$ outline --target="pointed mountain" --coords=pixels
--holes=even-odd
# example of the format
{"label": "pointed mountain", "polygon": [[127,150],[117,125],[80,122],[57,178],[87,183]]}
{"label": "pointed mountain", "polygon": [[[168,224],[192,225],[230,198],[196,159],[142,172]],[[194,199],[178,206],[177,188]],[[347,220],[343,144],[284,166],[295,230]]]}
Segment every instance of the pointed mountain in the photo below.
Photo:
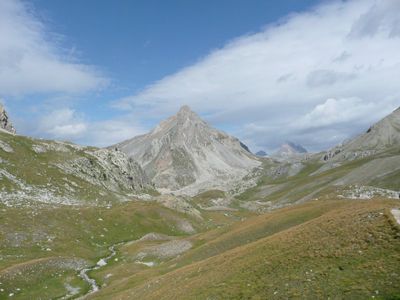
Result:
{"label": "pointed mountain", "polygon": [[387,149],[400,146],[400,107],[372,126],[364,133],[353,139],[351,139],[345,143],[337,146],[330,150],[323,156],[323,160],[327,161],[333,158],[336,160],[349,160],[357,158],[369,156]]}
{"label": "pointed mountain", "polygon": [[200,191],[218,188],[227,190],[233,181],[241,179],[261,163],[251,154],[246,146],[237,139],[223,132],[213,128],[203,120],[187,106],[183,106],[177,114],[163,121],[149,133],[123,142],[114,146],[124,152],[138,162],[160,190],[166,192],[175,191],[185,194],[195,194]]}
{"label": "pointed mountain", "polygon": [[5,109],[1,103],[0,104],[0,129],[9,133],[15,134],[16,132],[16,131],[13,125],[9,119],[8,115]]}
{"label": "pointed mountain", "polygon": [[287,141],[287,142],[281,145],[279,150],[275,153],[275,155],[280,156],[293,156],[307,153],[307,151],[304,147],[299,144],[294,143],[289,141]]}

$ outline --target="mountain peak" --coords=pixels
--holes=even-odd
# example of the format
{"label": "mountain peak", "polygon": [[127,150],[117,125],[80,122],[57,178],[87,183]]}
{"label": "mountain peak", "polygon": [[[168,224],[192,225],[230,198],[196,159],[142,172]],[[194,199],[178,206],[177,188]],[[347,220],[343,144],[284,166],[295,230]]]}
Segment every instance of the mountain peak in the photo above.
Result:
{"label": "mountain peak", "polygon": [[16,131],[13,125],[9,119],[8,115],[5,109],[1,103],[0,104],[0,129],[4,130],[15,135]]}
{"label": "mountain peak", "polygon": [[161,192],[173,192],[192,195],[206,188],[211,189],[216,188],[224,190],[228,189],[231,182],[245,177],[254,168],[261,163],[249,151],[247,147],[236,138],[214,128],[201,119],[198,115],[185,105],[179,110],[177,114],[163,121],[149,133],[118,144],[117,147],[134,159],[143,167],[146,173]]}
{"label": "mountain peak", "polygon": [[193,113],[193,112],[189,106],[188,105],[185,105],[181,106],[181,107],[178,112],[178,114],[188,114]]}
{"label": "mountain peak", "polygon": [[178,119],[188,119],[186,118],[195,119],[200,119],[200,118],[196,113],[192,111],[190,107],[186,105],[185,105],[181,107],[176,115]]}
{"label": "mountain peak", "polygon": [[278,154],[283,155],[291,155],[302,154],[307,153],[307,151],[304,147],[299,144],[294,143],[290,141],[288,141],[281,145],[281,146],[278,152]]}

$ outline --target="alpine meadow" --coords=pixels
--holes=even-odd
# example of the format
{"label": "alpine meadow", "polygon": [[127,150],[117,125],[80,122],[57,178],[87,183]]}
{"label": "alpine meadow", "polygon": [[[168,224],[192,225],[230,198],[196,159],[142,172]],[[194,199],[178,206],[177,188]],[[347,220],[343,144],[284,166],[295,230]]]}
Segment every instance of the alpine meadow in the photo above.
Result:
{"label": "alpine meadow", "polygon": [[0,0],[0,299],[340,299],[400,299],[400,51],[400,2],[396,0],[346,0],[220,1]]}

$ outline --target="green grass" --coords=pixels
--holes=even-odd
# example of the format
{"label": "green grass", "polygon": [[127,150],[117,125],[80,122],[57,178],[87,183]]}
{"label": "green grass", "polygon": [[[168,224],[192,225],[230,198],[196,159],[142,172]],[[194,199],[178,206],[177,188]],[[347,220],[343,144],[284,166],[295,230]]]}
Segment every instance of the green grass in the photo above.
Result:
{"label": "green grass", "polygon": [[[151,203],[144,203],[129,202],[114,205],[111,209],[95,207],[87,207],[75,208],[71,207],[43,208],[32,210],[24,208],[8,208],[0,209],[0,238],[1,242],[0,247],[0,281],[7,292],[14,291],[16,287],[24,287],[24,293],[20,292],[20,299],[31,299],[46,287],[42,282],[52,282],[52,288],[45,292],[55,295],[65,291],[64,284],[73,274],[76,278],[76,272],[47,269],[46,272],[34,273],[30,276],[23,272],[11,281],[6,280],[12,268],[19,264],[29,264],[39,258],[44,259],[53,257],[85,259],[88,264],[93,264],[102,257],[108,254],[108,246],[118,242],[135,240],[150,232],[157,232],[177,236],[186,234],[179,230],[177,224],[181,220],[188,220],[196,227],[201,229],[201,225],[197,224],[191,217]],[[16,234],[24,234],[25,239],[17,245],[10,243],[9,238]],[[41,270],[42,263],[35,264],[34,270]],[[34,240],[38,233],[44,233],[43,238]],[[48,236],[52,237],[52,241],[47,240]],[[45,251],[48,247],[52,251]]]}
{"label": "green grass", "polygon": [[398,191],[400,188],[400,170],[388,174],[385,176],[374,179],[370,184],[370,185],[388,189],[390,189]]}
{"label": "green grass", "polygon": [[[325,194],[332,189],[332,183],[359,167],[377,158],[395,155],[396,151],[392,149],[387,152],[374,156],[351,161],[343,163],[343,165],[318,174],[312,174],[323,165],[320,161],[312,160],[302,162],[306,165],[299,173],[292,177],[282,176],[277,178],[273,178],[265,174],[261,178],[256,186],[247,190],[236,197],[240,201],[270,201],[273,203],[293,203],[301,199],[314,198]],[[379,187],[398,190],[400,187],[399,172],[395,172],[375,180],[369,184]],[[271,186],[278,186],[278,189],[267,196],[262,196],[262,190]]]}
{"label": "green grass", "polygon": [[[297,224],[270,234],[266,232],[265,236],[252,241],[243,242],[239,245],[226,251],[222,249],[215,255],[197,262],[195,260],[162,275],[153,274],[142,283],[138,279],[138,275],[107,287],[98,294],[92,297],[102,299],[136,297],[142,299],[282,299],[290,298],[325,299],[364,299],[376,296],[386,299],[397,296],[400,289],[400,233],[399,226],[395,224],[389,212],[389,208],[398,203],[393,201],[376,200],[351,202],[341,201],[331,201],[323,202],[328,206],[325,213],[316,213],[313,218],[306,217]],[[319,211],[323,205],[318,202],[300,206],[298,212],[301,217],[306,206],[310,209],[314,206]],[[284,218],[289,213],[283,209],[272,213]],[[254,221],[262,227],[258,216]],[[232,230],[232,237],[237,234]]]}
{"label": "green grass", "polygon": [[[56,196],[67,196],[72,199],[76,199],[90,203],[94,202],[103,204],[115,201],[118,192],[121,196],[123,196],[132,192],[120,186],[117,192],[112,192],[106,188],[106,186],[100,184],[96,185],[84,180],[78,176],[66,173],[57,166],[66,162],[84,158],[91,160],[95,169],[102,170],[100,163],[89,154],[85,152],[89,150],[93,151],[97,148],[89,147],[78,149],[68,144],[62,145],[67,151],[58,151],[50,149],[43,153],[36,153],[33,149],[34,144],[44,147],[48,145],[55,147],[57,143],[53,141],[37,140],[21,136],[15,136],[0,132],[0,140],[8,144],[15,151],[8,153],[0,149],[0,167],[15,176],[27,185],[33,186],[44,189],[51,189]],[[8,192],[13,192],[21,189],[17,184],[4,177],[0,177],[0,188]],[[148,193],[152,195],[158,195],[158,193],[149,187],[141,192]],[[73,190],[68,189],[65,185],[72,185]]]}

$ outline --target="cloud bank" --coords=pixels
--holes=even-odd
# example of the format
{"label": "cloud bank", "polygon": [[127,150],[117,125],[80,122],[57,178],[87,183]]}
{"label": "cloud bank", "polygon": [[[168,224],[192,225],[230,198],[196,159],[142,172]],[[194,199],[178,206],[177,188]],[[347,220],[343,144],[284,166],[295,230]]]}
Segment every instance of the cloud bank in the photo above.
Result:
{"label": "cloud bank", "polygon": [[78,112],[72,107],[82,93],[87,93],[89,97],[108,84],[109,80],[95,67],[80,63],[75,54],[74,47],[66,48],[63,42],[63,37],[49,30],[48,24],[40,19],[34,8],[27,1],[13,0],[0,0],[0,102],[7,104],[13,103],[17,131],[30,135],[55,139],[68,140],[84,144],[90,144],[104,146],[117,142],[142,132],[141,129],[124,119],[97,121],[91,121],[89,117],[82,112]]}
{"label": "cloud bank", "polygon": [[400,71],[400,1],[393,0],[327,1],[311,10],[289,16],[267,27],[259,33],[241,37],[214,51],[199,61],[144,88],[141,92],[116,101],[115,106],[121,109],[162,118],[175,112],[181,104],[187,104],[204,116],[214,125],[229,124],[232,129],[231,133],[236,134],[251,146],[253,150],[263,149],[272,150],[285,140],[294,140],[314,150],[326,148],[364,130],[371,124],[400,105],[400,94],[398,82]]}
{"label": "cloud bank", "polygon": [[77,93],[95,89],[105,84],[107,80],[93,67],[76,62],[76,57],[71,57],[67,50],[62,48],[59,42],[61,37],[47,31],[45,26],[37,16],[32,8],[25,2],[14,0],[0,0],[0,95],[5,96],[18,96],[37,93]]}

